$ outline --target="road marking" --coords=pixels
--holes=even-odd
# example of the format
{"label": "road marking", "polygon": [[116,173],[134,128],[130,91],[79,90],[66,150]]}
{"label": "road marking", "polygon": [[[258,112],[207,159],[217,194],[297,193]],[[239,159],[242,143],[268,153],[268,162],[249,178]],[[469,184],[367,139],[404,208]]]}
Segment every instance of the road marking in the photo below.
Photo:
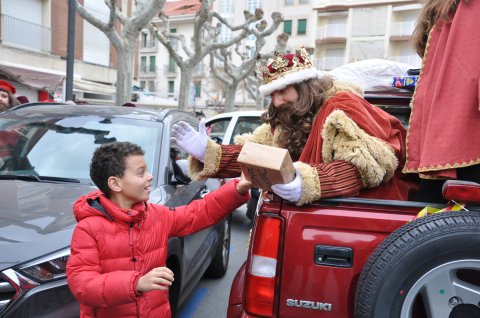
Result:
{"label": "road marking", "polygon": [[202,302],[206,296],[208,292],[208,288],[197,288],[193,294],[189,298],[188,302],[183,305],[181,311],[178,316],[180,317],[178,318],[188,318],[192,317],[196,310]]}

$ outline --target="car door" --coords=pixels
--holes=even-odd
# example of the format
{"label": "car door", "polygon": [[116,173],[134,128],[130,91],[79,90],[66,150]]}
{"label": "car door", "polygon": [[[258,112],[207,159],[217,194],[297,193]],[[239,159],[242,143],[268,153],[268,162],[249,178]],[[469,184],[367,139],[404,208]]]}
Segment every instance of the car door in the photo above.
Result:
{"label": "car door", "polygon": [[[169,166],[172,171],[167,189],[170,191],[171,201],[174,201],[176,206],[187,204],[196,199],[200,199],[210,191],[218,187],[219,183],[210,180],[192,181],[188,179],[187,164],[188,154],[177,148],[174,144],[170,144],[170,159]],[[185,276],[185,285],[191,280],[202,275],[204,270],[208,267],[207,260],[217,237],[216,224],[205,229],[184,237],[183,254],[184,267],[183,271]],[[198,123],[187,121],[193,127],[197,129]],[[179,169],[183,176],[179,178],[178,173]],[[186,121],[184,117],[182,120]]]}

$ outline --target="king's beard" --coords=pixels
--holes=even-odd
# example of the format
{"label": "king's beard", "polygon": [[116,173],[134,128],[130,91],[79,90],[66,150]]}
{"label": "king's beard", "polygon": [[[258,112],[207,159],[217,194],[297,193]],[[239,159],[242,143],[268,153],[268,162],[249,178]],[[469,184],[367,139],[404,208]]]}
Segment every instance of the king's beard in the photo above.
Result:
{"label": "king's beard", "polygon": [[311,120],[306,120],[306,115],[298,115],[294,113],[295,105],[291,103],[288,103],[276,108],[276,112],[274,116],[276,118],[275,122],[275,126],[281,126],[282,130],[278,140],[282,145],[284,147],[288,149],[294,160],[298,159],[305,145],[309,133],[311,129],[311,125],[309,125],[307,130],[305,126],[306,121],[311,122]]}

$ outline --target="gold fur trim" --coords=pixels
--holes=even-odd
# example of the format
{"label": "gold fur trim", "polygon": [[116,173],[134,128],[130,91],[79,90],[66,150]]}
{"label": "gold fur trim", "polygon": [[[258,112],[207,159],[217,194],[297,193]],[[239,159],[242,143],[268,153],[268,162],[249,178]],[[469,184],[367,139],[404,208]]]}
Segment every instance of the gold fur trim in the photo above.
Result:
{"label": "gold fur trim", "polygon": [[333,86],[325,92],[325,100],[326,100],[332,97],[338,93],[344,92],[348,92],[353,93],[363,98],[364,97],[364,93],[363,89],[359,86],[355,84],[350,82],[340,81],[334,80],[333,82]]}
{"label": "gold fur trim", "polygon": [[302,194],[300,200],[295,204],[299,206],[306,204],[308,204],[321,198],[321,192],[320,179],[316,168],[302,162],[295,162],[294,164],[296,171],[300,173],[302,180]]}
{"label": "gold fur trim", "polygon": [[271,130],[271,126],[268,124],[263,124],[258,127],[251,133],[241,134],[243,135],[237,135],[234,139],[234,143],[238,145],[242,145],[247,141],[253,142],[265,145],[272,145],[273,143],[273,136]]}
{"label": "gold fur trim", "polygon": [[381,182],[386,182],[392,178],[398,165],[398,160],[392,147],[384,141],[368,134],[355,123],[352,119],[348,117],[344,111],[338,110],[334,110],[327,118],[322,131],[323,143],[322,156],[325,163],[331,162],[337,160],[343,160],[352,164],[358,169],[364,185],[367,188],[377,187]]}
{"label": "gold fur trim", "polygon": [[190,155],[188,159],[189,169],[189,175],[192,180],[197,181],[204,179],[216,174],[219,168],[222,153],[220,145],[219,145],[212,140],[208,139],[206,152],[205,155],[205,164]]}

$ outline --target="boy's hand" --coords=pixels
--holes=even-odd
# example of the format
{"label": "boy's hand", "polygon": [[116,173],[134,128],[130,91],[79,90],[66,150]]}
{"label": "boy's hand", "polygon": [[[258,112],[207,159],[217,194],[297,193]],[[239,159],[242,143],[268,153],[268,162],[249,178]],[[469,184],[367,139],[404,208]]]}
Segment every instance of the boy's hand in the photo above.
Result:
{"label": "boy's hand", "polygon": [[243,173],[242,173],[236,187],[238,192],[242,195],[246,194],[249,190],[250,189],[252,184],[251,181],[246,179]]}
{"label": "boy's hand", "polygon": [[153,290],[167,290],[169,286],[171,286],[174,279],[174,275],[172,271],[166,267],[158,267],[153,269],[147,273],[138,280],[136,288],[137,292],[147,292]]}

